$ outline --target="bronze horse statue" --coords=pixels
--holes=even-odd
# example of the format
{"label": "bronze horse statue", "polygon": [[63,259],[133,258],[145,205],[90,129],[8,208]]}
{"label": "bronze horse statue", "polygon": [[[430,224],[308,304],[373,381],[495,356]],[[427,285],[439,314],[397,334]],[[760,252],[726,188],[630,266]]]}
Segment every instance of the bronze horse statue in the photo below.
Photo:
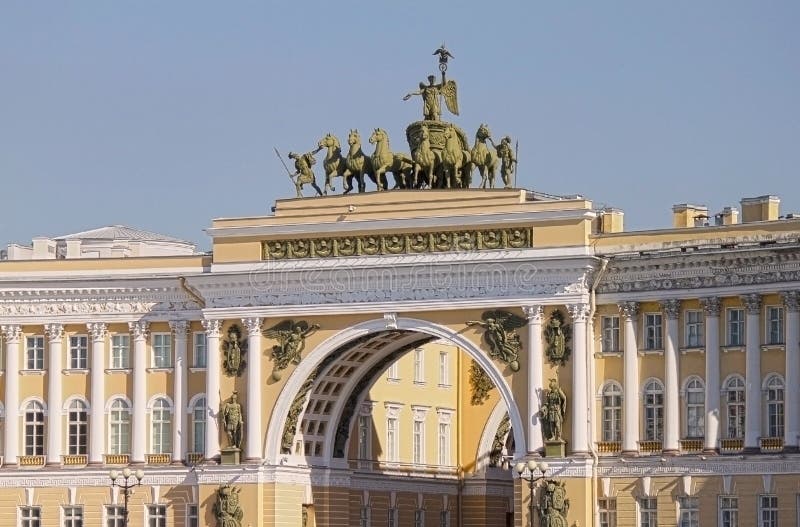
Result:
{"label": "bronze horse statue", "polygon": [[387,172],[391,172],[395,180],[395,184],[394,188],[410,188],[414,170],[414,165],[412,160],[408,155],[401,153],[393,153],[390,148],[388,135],[382,128],[375,128],[369,139],[370,144],[375,144],[375,150],[372,155],[372,165],[378,186],[378,190],[384,190],[388,188],[386,174]]}
{"label": "bronze horse statue", "polygon": [[365,175],[369,176],[371,180],[377,184],[372,164],[371,158],[366,155],[361,148],[361,141],[359,132],[355,129],[351,129],[348,136],[349,151],[345,161],[345,168],[344,175],[346,187],[344,193],[345,194],[349,193],[353,188],[353,179],[355,178],[358,183],[358,192],[366,192]]}
{"label": "bronze horse statue", "polygon": [[[434,188],[436,184],[434,176],[436,168],[440,165],[440,157],[438,153],[431,149],[430,140],[430,134],[427,126],[422,126],[421,131],[421,139],[419,145],[412,155],[414,162],[414,179],[417,187],[421,188],[423,184],[427,184],[430,188]],[[424,179],[420,177],[421,172],[424,176]]]}
{"label": "bronze horse statue", "polygon": [[333,178],[338,177],[343,177],[346,168],[345,164],[345,160],[341,152],[341,147],[338,138],[330,133],[327,133],[318,143],[318,149],[326,148],[327,152],[323,164],[325,172],[325,179],[324,194],[327,195],[329,190],[334,193]]}
{"label": "bronze horse statue", "polygon": [[489,148],[486,144],[487,140],[491,141],[489,127],[485,124],[481,124],[475,136],[475,142],[471,152],[471,166],[469,170],[471,171],[472,166],[477,167],[481,176],[481,188],[487,188],[487,183],[490,188],[494,188],[495,171],[498,163],[498,158],[495,148]]}
{"label": "bronze horse statue", "polygon": [[441,180],[438,184],[446,188],[468,188],[469,185],[467,172],[470,168],[470,155],[469,151],[463,149],[454,127],[451,125],[444,130],[445,145],[441,155],[441,165],[442,169]]}

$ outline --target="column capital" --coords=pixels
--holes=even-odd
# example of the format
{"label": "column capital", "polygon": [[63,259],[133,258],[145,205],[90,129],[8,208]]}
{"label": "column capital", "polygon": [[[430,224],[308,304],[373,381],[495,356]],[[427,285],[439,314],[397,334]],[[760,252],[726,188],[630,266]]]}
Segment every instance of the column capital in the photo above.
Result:
{"label": "column capital", "polygon": [[569,312],[574,322],[585,322],[588,317],[589,311],[589,303],[580,303],[578,304],[572,304],[566,305],[566,308]]}
{"label": "column capital", "polygon": [[782,298],[787,311],[790,312],[795,312],[800,311],[800,296],[797,291],[786,291],[781,293]]}
{"label": "column capital", "polygon": [[522,306],[522,310],[529,321],[536,322],[541,322],[543,315],[543,305],[528,305],[526,306]]}
{"label": "column capital", "polygon": [[44,328],[49,342],[59,342],[63,339],[64,333],[64,325],[57,323],[52,323],[50,324],[45,324]]}
{"label": "column capital", "polygon": [[208,337],[219,337],[222,324],[222,320],[214,320],[206,319],[202,321],[202,325],[205,330]]}
{"label": "column capital", "polygon": [[135,340],[146,340],[149,327],[149,322],[145,321],[138,321],[134,322],[129,322],[129,328]]}
{"label": "column capital", "polygon": [[639,303],[635,301],[625,301],[618,304],[619,312],[625,319],[630,320],[634,319],[637,315],[639,311]]}
{"label": "column capital", "polygon": [[22,333],[21,326],[17,325],[1,325],[0,329],[7,343],[19,343]]}
{"label": "column capital", "polygon": [[704,297],[699,299],[700,304],[704,311],[707,317],[719,317],[721,310],[721,302],[719,297]]}
{"label": "column capital", "polygon": [[260,334],[262,319],[257,317],[252,317],[248,318],[243,318],[242,322],[244,326],[248,332],[248,336],[259,336]]}
{"label": "column capital", "polygon": [[660,302],[660,305],[664,313],[668,319],[676,320],[679,316],[681,304],[681,299],[669,299]]}
{"label": "column capital", "polygon": [[185,338],[188,333],[189,327],[189,322],[185,320],[173,320],[169,321],[169,325],[176,338],[182,337]]}
{"label": "column capital", "polygon": [[107,329],[107,325],[104,323],[87,323],[87,328],[90,334],[93,341],[103,341],[105,338]]}
{"label": "column capital", "polygon": [[744,303],[747,314],[754,314],[759,315],[762,301],[761,295],[757,293],[750,293],[752,294],[743,295],[741,298],[742,302]]}

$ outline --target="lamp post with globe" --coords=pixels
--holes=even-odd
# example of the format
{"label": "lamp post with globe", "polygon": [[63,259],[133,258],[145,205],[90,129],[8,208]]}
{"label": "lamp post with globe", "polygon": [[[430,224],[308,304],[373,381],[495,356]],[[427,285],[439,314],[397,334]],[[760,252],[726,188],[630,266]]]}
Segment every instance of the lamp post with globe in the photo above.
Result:
{"label": "lamp post with globe", "polygon": [[[546,462],[533,460],[530,460],[526,462],[518,462],[514,468],[520,478],[529,482],[530,496],[529,514],[530,518],[529,523],[530,527],[534,527],[534,484],[545,478],[545,474],[549,467]],[[542,474],[538,476],[534,476],[534,471],[537,470]],[[527,469],[527,477],[524,475]]]}
{"label": "lamp post with globe", "polygon": [[124,468],[121,472],[117,470],[111,470],[109,474],[112,483],[112,487],[117,487],[123,490],[123,527],[128,527],[128,501],[133,488],[140,485],[144,475],[143,470],[139,469],[134,472],[128,468]]}

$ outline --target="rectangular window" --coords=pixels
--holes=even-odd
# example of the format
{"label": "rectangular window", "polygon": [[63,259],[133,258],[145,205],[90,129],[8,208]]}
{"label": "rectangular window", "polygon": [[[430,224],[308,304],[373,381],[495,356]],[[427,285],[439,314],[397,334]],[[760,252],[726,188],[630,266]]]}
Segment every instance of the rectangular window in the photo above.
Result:
{"label": "rectangular window", "polygon": [[450,527],[450,511],[440,511],[440,527]]}
{"label": "rectangular window", "polygon": [[189,504],[187,507],[187,527],[199,527],[198,505]]}
{"label": "rectangular window", "polygon": [[147,508],[148,523],[148,527],[166,527],[166,505],[149,505]]}
{"label": "rectangular window", "polygon": [[424,459],[424,421],[414,421],[413,426],[413,463],[417,464],[421,464],[425,462]]}
{"label": "rectangular window", "polygon": [[424,377],[424,351],[421,347],[414,350],[414,383],[421,384],[425,382]]}
{"label": "rectangular window", "polygon": [[63,524],[64,527],[83,527],[83,508],[79,506],[72,506],[70,507],[64,507],[63,512],[64,523]]}
{"label": "rectangular window", "polygon": [[371,457],[371,417],[367,415],[360,415],[358,419],[358,456],[359,460],[369,460]]}
{"label": "rectangular window", "polygon": [[441,466],[450,466],[450,423],[439,423],[438,430],[438,464]]}
{"label": "rectangular window", "polygon": [[414,516],[414,527],[424,527],[425,523],[425,509],[416,509]]}
{"label": "rectangular window", "polygon": [[71,336],[69,340],[70,369],[88,369],[88,336]]}
{"label": "rectangular window", "polygon": [[616,352],[620,351],[620,316],[603,316],[601,320],[602,330],[602,345],[601,349],[603,353]]}
{"label": "rectangular window", "polygon": [[398,508],[392,507],[388,509],[387,523],[388,527],[399,527],[399,519]]}
{"label": "rectangular window", "polygon": [[730,346],[744,346],[744,332],[745,328],[744,313],[744,309],[727,309],[727,344]]}
{"label": "rectangular window", "polygon": [[699,438],[704,437],[705,399],[705,394],[703,390],[691,389],[686,391],[687,415],[687,437],[692,438]]}
{"label": "rectangular window", "polygon": [[360,512],[360,527],[370,527],[370,521],[371,511],[369,506],[362,506]]}
{"label": "rectangular window", "polygon": [[774,495],[761,495],[759,498],[759,507],[758,516],[759,520],[758,527],[778,527],[778,498]]}
{"label": "rectangular window", "polygon": [[124,510],[122,506],[106,506],[106,527],[124,527]]}
{"label": "rectangular window", "polygon": [[130,368],[130,336],[126,334],[122,334],[120,335],[113,335],[111,339],[111,369],[126,369]]}
{"label": "rectangular window", "polygon": [[32,336],[26,338],[26,369],[31,370],[40,370],[44,369],[44,336]]}
{"label": "rectangular window", "polygon": [[784,326],[783,307],[775,306],[769,306],[766,310],[766,330],[767,344],[784,344]]}
{"label": "rectangular window", "polygon": [[616,499],[612,498],[601,498],[599,501],[599,527],[616,527]]}
{"label": "rectangular window", "polygon": [[699,527],[699,502],[698,498],[685,496],[686,497],[679,497],[679,527]]}
{"label": "rectangular window", "polygon": [[396,381],[400,380],[399,373],[399,364],[397,360],[391,364],[387,370],[387,379],[391,381]]}
{"label": "rectangular window", "polygon": [[445,351],[441,351],[439,355],[439,385],[444,386],[450,386],[449,373],[449,354]]}
{"label": "rectangular window", "polygon": [[19,511],[20,527],[40,527],[41,521],[41,511],[40,507],[20,507]]}
{"label": "rectangular window", "polygon": [[207,351],[206,334],[203,332],[197,332],[193,334],[193,367],[198,368],[207,368]]}
{"label": "rectangular window", "polygon": [[640,523],[640,527],[658,527],[657,514],[657,502],[656,498],[641,498],[639,501]]}
{"label": "rectangular window", "polygon": [[387,418],[387,461],[395,462],[398,461],[399,452],[398,437],[398,418]]}
{"label": "rectangular window", "polygon": [[662,314],[658,313],[647,313],[645,316],[645,349],[650,350],[659,350],[663,349],[663,335]]}
{"label": "rectangular window", "polygon": [[686,347],[691,348],[699,348],[704,346],[704,325],[703,312],[698,310],[685,311],[685,335]]}
{"label": "rectangular window", "polygon": [[734,496],[719,496],[719,509],[720,527],[739,527],[738,516],[738,498]]}
{"label": "rectangular window", "polygon": [[153,334],[152,337],[153,359],[153,368],[167,368],[172,367],[172,351],[171,334],[167,333],[161,334]]}

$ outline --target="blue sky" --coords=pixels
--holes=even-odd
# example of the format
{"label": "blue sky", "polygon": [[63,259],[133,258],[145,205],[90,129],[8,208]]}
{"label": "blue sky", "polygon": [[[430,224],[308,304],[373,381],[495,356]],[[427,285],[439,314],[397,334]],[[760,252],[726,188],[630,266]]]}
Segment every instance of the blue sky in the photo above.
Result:
{"label": "blue sky", "polygon": [[293,197],[294,190],[272,149],[307,151],[328,131],[345,140],[348,129],[386,128],[394,150],[406,150],[404,127],[422,116],[419,99],[403,102],[401,97],[437,69],[432,52],[444,40],[455,56],[447,75],[458,82],[461,116],[451,118],[472,137],[480,122],[487,122],[496,138],[509,133],[519,144],[519,185],[554,194],[581,193],[599,204],[623,208],[627,230],[670,226],[673,203],[706,203],[713,213],[745,196],[779,194],[783,212],[800,212],[797,178],[800,159],[800,3],[795,1],[557,2],[384,2],[288,2],[122,1],[40,2],[5,0],[0,5],[0,197],[0,245],[41,235],[58,235],[110,224],[125,224],[197,241],[202,249],[210,246],[204,231],[214,217],[267,214],[276,199]]}

